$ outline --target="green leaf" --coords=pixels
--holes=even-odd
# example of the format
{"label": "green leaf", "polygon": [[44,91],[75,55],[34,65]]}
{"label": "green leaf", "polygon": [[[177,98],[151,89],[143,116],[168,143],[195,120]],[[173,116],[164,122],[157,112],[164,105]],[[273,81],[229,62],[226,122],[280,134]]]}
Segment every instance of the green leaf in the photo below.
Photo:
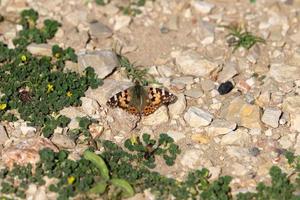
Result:
{"label": "green leaf", "polygon": [[100,156],[94,153],[87,150],[87,151],[84,152],[84,158],[90,161],[98,168],[102,178],[103,178],[104,181],[106,181],[110,179],[109,172],[109,171],[105,162]]}
{"label": "green leaf", "polygon": [[122,191],[122,195],[124,198],[128,198],[134,196],[135,193],[133,188],[132,187],[126,180],[122,179],[120,179],[114,178],[110,180],[113,185],[121,189]]}
{"label": "green leaf", "polygon": [[105,182],[100,182],[98,183],[94,186],[94,187],[89,190],[89,193],[99,194],[103,194],[105,191],[107,187],[107,183]]}

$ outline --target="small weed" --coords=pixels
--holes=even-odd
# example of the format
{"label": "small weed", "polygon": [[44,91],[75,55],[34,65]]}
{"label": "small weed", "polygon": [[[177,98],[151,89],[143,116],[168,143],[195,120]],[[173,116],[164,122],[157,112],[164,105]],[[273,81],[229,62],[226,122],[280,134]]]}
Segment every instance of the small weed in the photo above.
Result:
{"label": "small weed", "polygon": [[235,52],[238,48],[242,47],[246,49],[249,49],[257,43],[265,43],[265,40],[262,38],[254,35],[246,30],[245,30],[237,25],[232,25],[228,26],[221,26],[229,30],[229,34],[227,36],[227,42],[231,48],[232,45],[234,47],[232,52]]}
{"label": "small weed", "polygon": [[[142,66],[135,66],[134,64],[130,63],[129,59],[120,53],[117,53],[117,55],[119,62],[119,66],[125,70],[128,78],[132,80],[132,82],[133,82],[142,86],[146,86],[153,83],[158,84],[160,84],[148,73],[148,69],[143,69]],[[139,68],[141,69],[138,69]]]}
{"label": "small weed", "polygon": [[129,150],[133,152],[137,152],[137,157],[141,159],[143,164],[148,167],[150,168],[154,168],[155,166],[155,155],[159,155],[163,156],[164,161],[165,160],[166,164],[170,166],[173,165],[175,160],[177,156],[180,152],[178,145],[174,144],[174,140],[166,134],[160,134],[158,141],[151,139],[149,134],[143,134],[142,136],[142,140],[138,137],[134,137],[125,141],[124,146]]}
{"label": "small weed", "polygon": [[22,11],[20,23],[23,27],[23,30],[19,32],[13,42],[16,47],[10,50],[5,43],[0,42],[0,80],[1,82],[0,89],[3,94],[0,100],[0,120],[16,120],[16,117],[9,112],[15,108],[19,113],[21,118],[30,123],[30,125],[41,127],[45,137],[50,137],[57,126],[66,127],[70,120],[64,116],[57,115],[60,110],[67,106],[72,106],[81,105],[80,97],[84,96],[84,92],[90,87],[94,88],[98,87],[101,83],[94,72],[94,68],[88,67],[81,75],[74,72],[63,72],[66,61],[77,62],[77,56],[73,48],[68,48],[64,49],[55,44],[52,48],[52,56],[43,56],[41,57],[33,55],[27,50],[27,46],[32,42],[39,43],[45,43],[54,36],[60,25],[57,21],[51,20],[45,20],[43,28],[37,28],[38,13],[32,9]]}

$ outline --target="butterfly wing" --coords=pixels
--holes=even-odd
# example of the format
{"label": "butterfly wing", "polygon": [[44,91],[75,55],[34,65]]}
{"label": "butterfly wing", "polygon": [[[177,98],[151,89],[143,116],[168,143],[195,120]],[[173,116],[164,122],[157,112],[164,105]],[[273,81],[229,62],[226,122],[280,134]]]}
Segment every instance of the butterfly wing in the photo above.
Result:
{"label": "butterfly wing", "polygon": [[148,91],[148,100],[147,104],[144,108],[142,112],[142,114],[146,116],[151,114],[157,110],[162,104],[168,104],[172,103],[176,101],[176,96],[162,88],[157,88],[149,87],[147,91]]}
{"label": "butterfly wing", "polygon": [[129,88],[125,90],[120,92],[114,95],[107,101],[107,105],[110,107],[114,108],[119,107],[125,110],[130,113],[135,115],[139,115],[140,114],[138,110],[133,106],[130,105],[131,97]]}

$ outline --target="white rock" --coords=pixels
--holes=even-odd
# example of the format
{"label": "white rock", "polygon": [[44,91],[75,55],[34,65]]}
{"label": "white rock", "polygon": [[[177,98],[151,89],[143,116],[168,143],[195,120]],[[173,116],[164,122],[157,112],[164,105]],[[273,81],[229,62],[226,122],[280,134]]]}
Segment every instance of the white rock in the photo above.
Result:
{"label": "white rock", "polygon": [[222,170],[220,166],[211,166],[213,167],[208,167],[208,168],[210,175],[209,179],[211,180],[215,180],[215,179],[219,178],[220,174],[221,174],[221,170]]}
{"label": "white rock", "polygon": [[196,165],[201,157],[202,152],[200,150],[194,149],[190,149],[192,150],[187,150],[184,154],[180,161],[180,162],[182,165],[191,169],[194,169],[198,167],[200,167]]}
{"label": "white rock", "polygon": [[299,156],[300,154],[300,135],[298,134],[295,145],[294,144],[295,154]]}
{"label": "white rock", "polygon": [[90,24],[90,33],[92,37],[100,39],[107,38],[111,36],[112,36],[112,30],[107,26],[100,22],[96,21],[91,23]]}
{"label": "white rock", "polygon": [[185,138],[185,134],[181,132],[177,131],[168,131],[167,134],[174,139],[175,142],[179,142],[178,141]]}
{"label": "white rock", "polygon": [[283,106],[283,110],[288,113],[290,114],[291,125],[291,129],[300,132],[300,96],[292,96],[284,99]]}
{"label": "white rock", "polygon": [[217,81],[221,83],[225,82],[232,78],[233,77],[238,73],[235,67],[234,63],[228,63],[228,64],[224,66],[222,70],[218,75],[218,79]]}
{"label": "white rock", "polygon": [[98,113],[100,109],[100,106],[96,100],[86,97],[81,97],[80,99],[82,102],[82,106],[81,106],[83,110],[86,114],[90,116],[94,115]]}
{"label": "white rock", "polygon": [[25,125],[21,125],[20,128],[21,131],[23,135],[31,135],[35,133],[36,132],[36,128],[34,127],[29,126]]}
{"label": "white rock", "polygon": [[211,12],[211,11],[215,6],[213,4],[200,0],[193,0],[191,4],[194,9],[199,12],[203,14],[207,14]]}
{"label": "white rock", "polygon": [[69,137],[58,133],[54,133],[52,138],[51,139],[52,142],[56,145],[61,148],[70,149],[75,148],[75,144],[76,145],[74,141],[70,138]]}
{"label": "white rock", "polygon": [[224,145],[234,145],[245,146],[245,145],[250,143],[251,139],[250,135],[248,133],[247,129],[239,129],[235,131],[233,131],[223,136],[221,140],[221,144]]}
{"label": "white rock", "polygon": [[105,79],[102,86],[95,89],[88,89],[85,94],[87,98],[95,99],[101,106],[105,106],[108,99],[117,93],[134,85],[133,84],[132,82],[124,81],[117,81],[110,79]]}
{"label": "white rock", "polygon": [[46,56],[52,56],[52,45],[48,44],[41,44],[31,43],[31,44],[27,46],[27,50],[31,53],[35,55]]}
{"label": "white rock", "polygon": [[113,51],[109,50],[98,50],[100,51],[96,51],[80,54],[78,56],[78,61],[80,69],[80,71],[82,71],[89,66],[93,67],[95,69],[95,73],[99,76],[98,77],[102,79],[111,74],[114,69],[119,65],[118,60],[116,55]]}
{"label": "white rock", "polygon": [[261,135],[261,129],[257,128],[252,128],[251,130],[250,128],[249,134],[254,136],[257,135]]}
{"label": "white rock", "polygon": [[74,107],[66,107],[61,110],[59,112],[60,115],[64,115],[72,120],[73,119],[77,118],[78,117],[82,117],[86,116],[86,114],[80,111],[78,108]]}
{"label": "white rock", "polygon": [[237,124],[234,122],[224,120],[220,119],[217,119],[213,121],[210,126],[206,128],[206,132],[212,137],[220,135],[224,135],[231,132],[236,129]]}
{"label": "white rock", "polygon": [[169,113],[172,118],[178,118],[184,111],[186,107],[186,100],[184,94],[181,93],[176,95],[177,97],[177,101],[175,103],[171,104],[168,106],[169,110]]}
{"label": "white rock", "polygon": [[290,115],[291,121],[291,128],[292,130],[296,130],[296,131],[300,132],[300,113],[295,113]]}
{"label": "white rock", "polygon": [[273,133],[271,129],[267,129],[265,132],[265,135],[269,137],[270,137],[274,134]]}
{"label": "white rock", "polygon": [[213,117],[210,113],[203,110],[197,107],[193,106],[188,109],[188,111],[184,114],[184,118],[187,123],[192,127],[193,127],[197,128],[206,126],[210,124],[213,119]]}
{"label": "white rock", "polygon": [[185,95],[192,98],[198,98],[202,96],[203,94],[203,90],[202,92],[201,88],[193,88],[189,90],[187,90],[185,91]]}
{"label": "white rock", "polygon": [[161,106],[160,108],[155,111],[155,112],[150,115],[147,116],[141,119],[143,120],[141,121],[143,125],[155,126],[161,124],[168,122],[169,118],[168,114],[168,110],[167,110],[166,106]]}
{"label": "white rock", "polygon": [[231,172],[232,170],[233,175],[240,176],[245,176],[247,173],[248,172],[247,167],[239,163],[234,163],[230,164],[230,165],[232,169]]}
{"label": "white rock", "polygon": [[58,151],[57,147],[48,139],[47,138],[35,137],[32,137],[28,138],[23,138],[19,141],[14,141],[14,143],[7,147],[2,150],[2,160],[4,164],[10,168],[13,167],[13,164],[24,165],[28,163],[34,164],[39,161],[39,151],[44,148],[49,148],[53,150],[54,151]]}
{"label": "white rock", "polygon": [[42,186],[38,187],[38,188],[34,196],[33,200],[46,200],[48,199],[46,195],[46,190],[45,186]]}
{"label": "white rock", "polygon": [[293,142],[290,137],[289,135],[286,135],[282,136],[279,140],[279,144],[280,144],[282,148],[287,149],[291,148],[293,144]]}
{"label": "white rock", "polygon": [[202,57],[198,52],[190,50],[182,52],[176,58],[176,63],[179,71],[186,75],[201,76],[206,76],[210,74],[213,70],[217,68],[217,64],[207,59]]}
{"label": "white rock", "polygon": [[160,66],[158,66],[157,69],[160,75],[166,77],[172,77],[170,76],[174,75],[175,71],[174,73],[174,68],[173,70],[170,66],[164,65]]}
{"label": "white rock", "polygon": [[66,21],[74,26],[78,26],[81,23],[82,24],[86,23],[87,19],[88,12],[81,10],[71,10],[71,12],[69,13],[64,17]]}
{"label": "white rock", "polygon": [[182,77],[174,78],[172,81],[172,83],[175,84],[180,84],[189,85],[194,83],[194,80],[192,76],[180,76]]}
{"label": "white rock", "polygon": [[288,82],[298,80],[300,79],[300,67],[298,66],[289,65],[285,64],[281,64],[275,63],[277,64],[271,64],[271,69],[270,67],[269,75],[279,82]]}
{"label": "white rock", "polygon": [[264,111],[264,112],[261,119],[263,123],[264,123],[274,128],[277,128],[279,124],[278,125],[279,119],[282,113],[281,110],[274,108],[266,108]]}
{"label": "white rock", "polygon": [[115,19],[114,30],[117,31],[123,28],[128,26],[129,25],[131,21],[131,17],[130,16],[122,15],[120,16],[116,16]]}

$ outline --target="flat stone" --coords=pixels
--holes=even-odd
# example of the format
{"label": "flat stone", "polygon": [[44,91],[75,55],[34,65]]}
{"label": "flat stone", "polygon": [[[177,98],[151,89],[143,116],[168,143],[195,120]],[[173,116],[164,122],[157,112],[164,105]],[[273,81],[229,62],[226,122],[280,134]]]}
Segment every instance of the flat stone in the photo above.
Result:
{"label": "flat stone", "polygon": [[220,119],[215,119],[211,124],[210,126],[206,128],[206,132],[207,132],[209,136],[213,137],[215,136],[224,135],[231,132],[236,129],[237,125],[235,122],[228,121]]}
{"label": "flat stone", "polygon": [[177,131],[169,131],[168,130],[167,135],[174,139],[175,142],[177,142],[185,138],[186,137],[184,133]]}
{"label": "flat stone", "polygon": [[298,80],[300,79],[300,67],[298,66],[283,64],[271,64],[271,67],[269,72],[269,76],[273,77],[277,82],[281,82],[281,83],[293,81]]}
{"label": "flat stone", "polygon": [[198,98],[202,96],[203,95],[203,91],[199,88],[192,88],[192,89],[185,91],[185,95],[192,98]]}
{"label": "flat stone", "polygon": [[109,126],[111,130],[114,134],[122,132],[130,133],[136,126],[139,120],[139,117],[131,114],[120,108],[109,108],[108,111],[107,116],[113,119],[111,120],[107,120]]}
{"label": "flat stone", "polygon": [[202,144],[208,144],[210,142],[210,138],[207,136],[203,134],[193,134],[191,137],[191,139],[195,142]]}
{"label": "flat stone", "polygon": [[300,96],[289,96],[284,99],[283,105],[283,109],[285,112],[292,113],[300,113]]}
{"label": "flat stone", "polygon": [[47,56],[52,56],[52,45],[48,44],[41,44],[31,43],[31,44],[27,46],[27,50],[34,55]]}
{"label": "flat stone", "polygon": [[100,39],[111,37],[113,33],[112,34],[112,30],[109,27],[98,21],[95,21],[90,23],[90,33],[92,37]]}
{"label": "flat stone", "polygon": [[300,96],[291,96],[286,98],[285,97],[283,104],[283,108],[284,112],[286,112],[290,114],[291,128],[292,130],[296,130],[296,131],[300,132]]}
{"label": "flat stone", "polygon": [[123,28],[128,26],[129,25],[131,21],[131,17],[130,16],[122,15],[120,16],[116,16],[115,18],[114,31],[117,31]]}
{"label": "flat stone", "polygon": [[217,81],[221,83],[225,82],[229,80],[237,74],[238,74],[237,69],[236,71],[235,64],[233,63],[229,63],[223,67],[222,71],[218,74],[218,77]]}
{"label": "flat stone", "polygon": [[245,146],[245,145],[250,143],[251,142],[251,138],[249,134],[248,133],[247,129],[238,129],[235,131],[230,132],[222,137],[221,142],[222,145],[234,145]]}
{"label": "flat stone", "polygon": [[202,89],[205,91],[210,91],[214,89],[215,87],[215,86],[214,82],[208,79],[202,79],[201,84]]}
{"label": "flat stone", "polygon": [[194,149],[190,149],[192,150],[187,150],[183,155],[183,156],[180,161],[180,162],[182,165],[191,169],[194,169],[198,167],[197,164],[198,163],[200,158],[202,157],[200,156],[202,152],[200,150]]}
{"label": "flat stone", "polygon": [[199,76],[202,77],[208,76],[213,70],[217,68],[218,64],[207,59],[202,57],[198,52],[190,50],[186,51],[184,51],[179,54],[176,58],[176,63],[179,71],[185,75]]}
{"label": "flat stone", "polygon": [[158,66],[157,69],[160,75],[165,77],[169,77],[173,76],[175,72],[174,71],[171,66],[163,65],[162,66]]}
{"label": "flat stone", "polygon": [[83,10],[72,10],[71,12],[67,14],[64,18],[66,21],[74,26],[77,26],[82,23],[86,23],[87,19],[88,12],[87,12]]}
{"label": "flat stone", "polygon": [[282,113],[282,111],[278,109],[274,108],[266,108],[264,111],[264,112],[261,119],[263,123],[264,123],[274,128],[277,128],[279,126],[278,121],[279,123],[279,119]]}
{"label": "flat stone", "polygon": [[242,108],[240,112],[241,120],[241,126],[243,126],[247,128],[261,128],[260,119],[260,109],[258,106],[254,105],[245,104]]}
{"label": "flat stone", "polygon": [[169,113],[172,118],[177,118],[183,113],[186,108],[186,99],[184,95],[184,94],[181,93],[176,95],[177,97],[177,101],[175,103],[171,104],[168,106],[169,110]]}
{"label": "flat stone", "polygon": [[85,113],[90,116],[92,116],[98,114],[100,110],[100,106],[97,101],[91,98],[86,97],[82,97],[79,99],[83,102],[82,103],[81,107]]}
{"label": "flat stone", "polygon": [[214,7],[215,7],[214,4],[209,3],[201,0],[193,0],[191,4],[194,9],[199,12],[203,14],[209,14]]}
{"label": "flat stone", "polygon": [[282,148],[287,149],[291,148],[293,144],[293,142],[289,136],[290,135],[286,135],[282,136],[279,140],[279,144],[280,144]]}
{"label": "flat stone", "polygon": [[51,139],[52,142],[60,148],[67,149],[71,149],[75,148],[75,144],[76,145],[74,141],[70,138],[68,136],[57,133],[54,133],[52,138]]}
{"label": "flat stone", "polygon": [[78,61],[81,71],[82,71],[89,66],[93,67],[95,69],[95,73],[99,76],[98,77],[102,79],[106,77],[110,74],[111,74],[114,69],[119,65],[118,60],[116,55],[113,51],[109,50],[102,50],[98,51],[95,51],[84,54],[79,54],[78,57]]}
{"label": "flat stone", "polygon": [[210,113],[203,110],[197,107],[193,106],[191,106],[184,115],[184,118],[187,123],[192,127],[198,128],[201,127],[208,126],[211,122],[213,119],[213,115],[210,114]]}
{"label": "flat stone", "polygon": [[96,100],[101,106],[106,106],[106,103],[109,99],[111,97],[119,92],[124,90],[134,85],[132,84],[134,83],[127,81],[118,81],[110,79],[105,79],[102,86],[95,89],[90,89],[90,88],[85,92],[85,96],[92,99]]}
{"label": "flat stone", "polygon": [[155,112],[150,115],[143,117],[141,122],[142,122],[143,125],[154,126],[155,126],[168,122],[169,118],[168,114],[168,110],[167,110],[166,106],[162,106],[155,111]]}
{"label": "flat stone", "polygon": [[30,163],[33,165],[37,162],[39,161],[39,151],[44,148],[49,148],[55,151],[58,151],[57,147],[48,139],[46,138],[36,137],[32,137],[34,138],[23,138],[19,141],[14,141],[14,143],[8,147],[3,149],[2,152],[2,160],[5,164],[7,167],[12,168],[14,164],[23,165],[27,165],[25,164]]}
{"label": "flat stone", "polygon": [[194,78],[191,76],[181,76],[183,77],[174,78],[172,81],[173,84],[180,84],[189,85],[194,83]]}
{"label": "flat stone", "polygon": [[259,106],[246,103],[241,97],[237,97],[231,101],[228,106],[227,104],[223,106],[223,110],[222,111],[221,116],[229,121],[233,121],[237,123],[238,125],[243,126],[250,129],[255,128],[261,129],[260,114],[260,110]]}

